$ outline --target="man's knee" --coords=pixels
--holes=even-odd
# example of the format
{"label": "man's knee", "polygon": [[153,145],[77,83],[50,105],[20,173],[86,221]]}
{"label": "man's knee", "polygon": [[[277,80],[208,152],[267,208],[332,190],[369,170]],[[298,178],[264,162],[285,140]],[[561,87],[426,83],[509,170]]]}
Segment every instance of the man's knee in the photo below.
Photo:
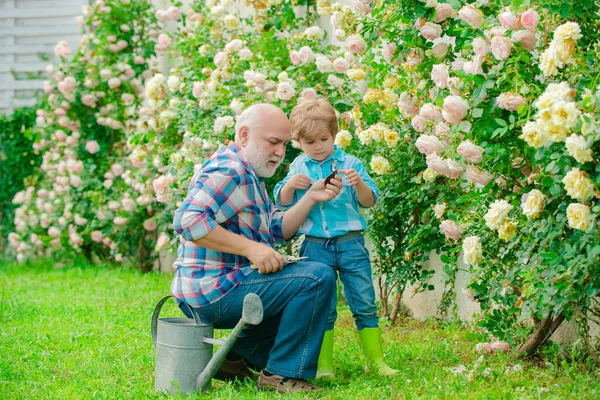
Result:
{"label": "man's knee", "polygon": [[326,286],[335,285],[335,274],[333,270],[328,265],[318,262],[307,262],[303,268],[304,272],[309,273],[314,276],[316,280]]}

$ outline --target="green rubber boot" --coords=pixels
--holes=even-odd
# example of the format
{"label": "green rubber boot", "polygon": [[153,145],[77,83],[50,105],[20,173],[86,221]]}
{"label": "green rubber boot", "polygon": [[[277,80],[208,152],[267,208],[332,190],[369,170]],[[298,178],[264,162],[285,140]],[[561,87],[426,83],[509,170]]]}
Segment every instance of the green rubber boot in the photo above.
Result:
{"label": "green rubber boot", "polygon": [[334,380],[335,376],[333,372],[333,329],[325,331],[318,361],[318,367],[316,377],[317,379]]}
{"label": "green rubber boot", "polygon": [[390,368],[385,362],[383,358],[383,354],[381,336],[381,328],[365,328],[359,331],[359,336],[367,364],[366,369],[366,373],[375,373],[382,376],[396,376],[400,371]]}

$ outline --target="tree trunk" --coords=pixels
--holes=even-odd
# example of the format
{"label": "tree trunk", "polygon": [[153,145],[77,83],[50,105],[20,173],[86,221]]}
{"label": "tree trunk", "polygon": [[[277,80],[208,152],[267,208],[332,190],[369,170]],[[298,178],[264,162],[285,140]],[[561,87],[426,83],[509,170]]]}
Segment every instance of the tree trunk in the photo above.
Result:
{"label": "tree trunk", "polygon": [[543,320],[541,322],[538,326],[536,331],[532,334],[526,342],[519,347],[518,351],[522,357],[526,357],[530,356],[536,352],[538,348],[542,346],[550,337],[566,317],[562,313],[553,319],[550,315]]}
{"label": "tree trunk", "polygon": [[379,292],[382,308],[382,314],[384,318],[390,318],[389,312],[388,297],[388,292],[382,275],[380,275],[376,278],[378,279]]}
{"label": "tree trunk", "polygon": [[395,324],[397,320],[400,309],[403,291],[404,290],[397,290],[395,296],[393,304],[391,316],[391,320],[392,324]]}

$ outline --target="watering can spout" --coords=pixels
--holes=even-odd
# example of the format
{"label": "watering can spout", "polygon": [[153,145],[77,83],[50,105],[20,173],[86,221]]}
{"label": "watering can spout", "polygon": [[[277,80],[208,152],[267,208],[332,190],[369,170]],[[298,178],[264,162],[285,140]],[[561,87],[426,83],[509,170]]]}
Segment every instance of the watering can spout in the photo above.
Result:
{"label": "watering can spout", "polygon": [[244,327],[248,324],[253,325],[257,325],[261,323],[263,318],[263,306],[259,296],[253,293],[249,293],[244,298],[242,313],[242,317],[232,331],[228,338],[220,343],[215,343],[215,340],[209,341],[206,337],[203,341],[206,343],[221,344],[221,346],[198,377],[197,384],[197,388],[204,390],[209,386],[210,381],[217,371],[235,342]]}

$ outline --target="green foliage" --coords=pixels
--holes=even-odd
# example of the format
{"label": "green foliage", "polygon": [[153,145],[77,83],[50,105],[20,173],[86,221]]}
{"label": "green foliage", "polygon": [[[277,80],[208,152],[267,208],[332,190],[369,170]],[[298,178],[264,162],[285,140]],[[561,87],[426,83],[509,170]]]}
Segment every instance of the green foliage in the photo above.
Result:
{"label": "green foliage", "polygon": [[12,200],[15,194],[24,188],[24,179],[35,173],[40,163],[40,156],[34,152],[32,145],[35,139],[31,129],[35,125],[36,115],[36,108],[17,108],[9,115],[0,115],[0,188],[0,216],[2,239],[0,249],[4,250],[5,245],[4,238],[14,229],[13,218],[14,214]]}

